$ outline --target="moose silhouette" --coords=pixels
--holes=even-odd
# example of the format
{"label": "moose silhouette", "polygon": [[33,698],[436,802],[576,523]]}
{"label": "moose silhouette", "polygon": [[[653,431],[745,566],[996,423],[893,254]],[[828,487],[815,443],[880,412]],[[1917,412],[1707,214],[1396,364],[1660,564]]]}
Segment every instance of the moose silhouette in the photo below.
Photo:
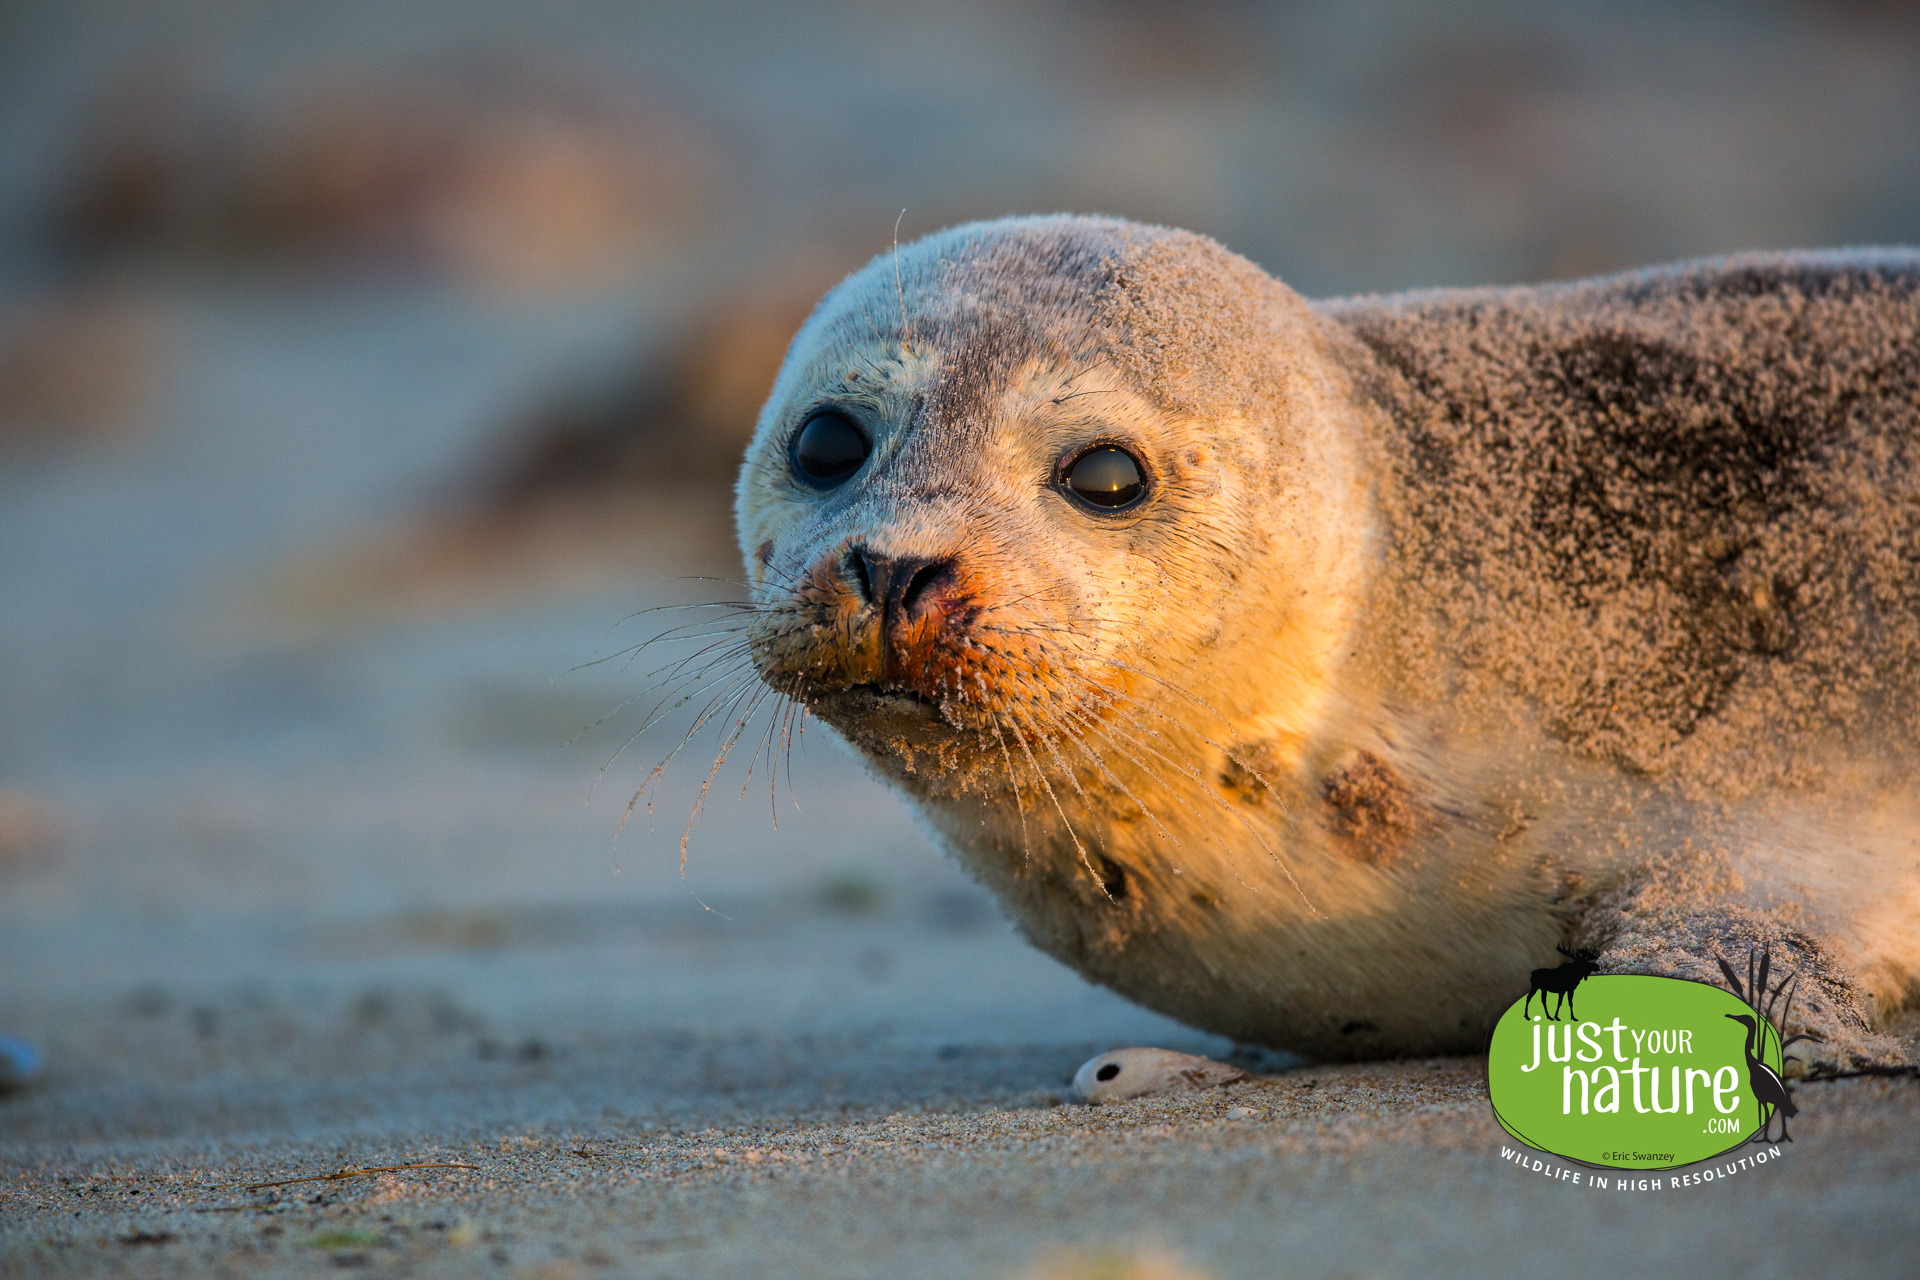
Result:
{"label": "moose silhouette", "polygon": [[1574,989],[1581,981],[1595,973],[1599,969],[1597,951],[1583,948],[1570,952],[1562,945],[1555,949],[1568,958],[1568,962],[1551,969],[1543,968],[1532,971],[1530,989],[1523,1007],[1523,1018],[1529,1010],[1532,997],[1539,993],[1545,1012],[1547,995],[1551,993],[1560,997],[1553,1012],[1548,1014],[1549,1020],[1558,1021],[1560,1008],[1564,1006],[1570,1018],[1576,1017],[1571,1002]]}

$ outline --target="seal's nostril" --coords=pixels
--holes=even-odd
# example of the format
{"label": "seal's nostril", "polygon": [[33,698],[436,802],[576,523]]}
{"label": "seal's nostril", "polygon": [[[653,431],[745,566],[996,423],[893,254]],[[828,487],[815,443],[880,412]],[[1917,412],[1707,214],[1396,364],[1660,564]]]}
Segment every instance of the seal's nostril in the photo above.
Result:
{"label": "seal's nostril", "polygon": [[843,553],[841,564],[842,579],[856,591],[864,604],[880,606],[892,619],[909,619],[918,616],[930,590],[947,581],[955,568],[953,559],[928,560],[880,555],[863,546],[853,546]]}
{"label": "seal's nostril", "polygon": [[853,581],[864,603],[871,604],[875,602],[875,597],[870,569],[865,554],[861,548],[855,547],[848,550],[844,558],[846,573]]}
{"label": "seal's nostril", "polygon": [[901,611],[910,618],[919,612],[919,603],[928,590],[945,579],[952,566],[951,559],[924,563],[913,570],[900,597]]}

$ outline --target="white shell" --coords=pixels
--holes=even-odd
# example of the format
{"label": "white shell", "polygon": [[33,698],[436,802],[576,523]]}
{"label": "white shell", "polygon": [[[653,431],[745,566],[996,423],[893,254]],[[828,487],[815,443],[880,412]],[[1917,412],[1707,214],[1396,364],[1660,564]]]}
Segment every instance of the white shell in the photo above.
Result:
{"label": "white shell", "polygon": [[1076,1071],[1071,1090],[1077,1100],[1088,1103],[1101,1103],[1178,1090],[1216,1087],[1251,1078],[1246,1071],[1203,1057],[1154,1048],[1129,1048],[1110,1051],[1092,1058]]}

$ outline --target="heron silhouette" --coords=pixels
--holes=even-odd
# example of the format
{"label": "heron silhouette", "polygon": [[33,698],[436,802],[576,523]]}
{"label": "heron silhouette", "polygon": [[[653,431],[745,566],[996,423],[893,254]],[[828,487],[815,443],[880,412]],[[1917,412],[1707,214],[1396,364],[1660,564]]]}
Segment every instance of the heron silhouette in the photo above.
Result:
{"label": "heron silhouette", "polygon": [[[1728,1014],[1727,1018],[1744,1025],[1747,1033],[1744,1049],[1749,1075],[1749,1084],[1755,1098],[1762,1128],[1759,1140],[1765,1142],[1792,1141],[1787,1126],[1788,1118],[1797,1115],[1797,1108],[1784,1081],[1756,1055],[1756,1042],[1759,1037],[1755,1019],[1749,1016]],[[1779,1140],[1768,1137],[1774,1112],[1780,1115],[1782,1123],[1782,1134]]]}

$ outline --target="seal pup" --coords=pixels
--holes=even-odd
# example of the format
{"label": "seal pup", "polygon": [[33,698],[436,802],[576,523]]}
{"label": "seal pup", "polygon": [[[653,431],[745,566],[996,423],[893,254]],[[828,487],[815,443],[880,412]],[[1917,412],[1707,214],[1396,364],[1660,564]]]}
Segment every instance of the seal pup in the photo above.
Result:
{"label": "seal pup", "polygon": [[1143,1005],[1232,1039],[1329,1059],[1470,1051],[1559,946],[1597,949],[1604,969],[1712,979],[1716,958],[1770,945],[1804,975],[1801,1009],[1825,1067],[1902,1057],[1874,1023],[1914,997],[1920,960],[1920,253],[1888,250],[1735,257],[1576,283],[1309,302],[1211,239],[1117,220],[1058,216],[968,224],[883,255],[828,293],[794,338],[742,467],[735,511],[752,597],[748,650],[761,679],[835,728],[1042,950]]}

